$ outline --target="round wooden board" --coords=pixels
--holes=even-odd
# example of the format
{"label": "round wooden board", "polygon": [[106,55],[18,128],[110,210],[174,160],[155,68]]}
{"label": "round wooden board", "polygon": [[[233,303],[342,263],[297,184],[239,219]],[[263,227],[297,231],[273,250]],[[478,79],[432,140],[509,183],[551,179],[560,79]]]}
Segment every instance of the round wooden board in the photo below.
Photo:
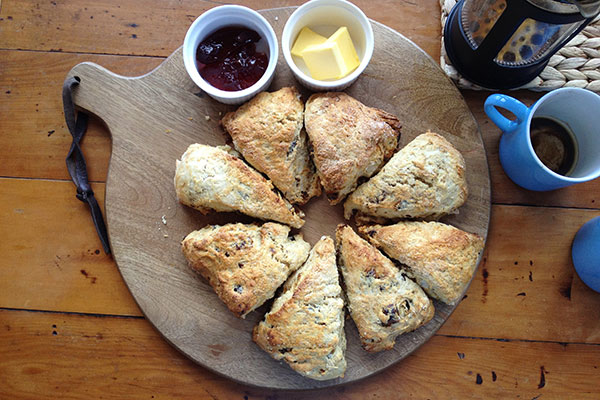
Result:
{"label": "round wooden board", "polygon": [[[79,107],[96,115],[106,123],[112,135],[112,152],[106,188],[106,213],[111,245],[116,262],[127,285],[146,317],[171,344],[196,362],[220,374],[246,384],[277,389],[301,389],[320,388],[355,381],[373,374],[401,360],[430,338],[450,315],[454,308],[437,302],[434,320],[416,331],[399,337],[393,350],[371,355],[361,349],[355,325],[347,318],[347,369],[344,378],[326,381],[316,381],[304,378],[260,350],[251,340],[251,330],[269,308],[267,304],[243,319],[235,318],[220,301],[209,286],[188,268],[180,249],[180,242],[188,233],[205,225],[251,220],[241,215],[216,213],[205,216],[178,203],[173,186],[175,162],[190,144],[197,142],[213,145],[225,144],[226,136],[218,125],[221,115],[234,108],[216,102],[200,91],[185,73],[180,48],[155,70],[141,77],[122,77],[92,63],[77,64],[67,76],[80,76],[81,82],[73,98]],[[443,220],[467,231],[487,236],[491,204],[488,164],[477,124],[459,92],[434,61],[414,44],[398,33],[372,20],[375,37],[375,51],[370,65],[355,84],[345,91],[365,104],[396,114],[403,124],[401,142],[402,147],[419,134],[429,130],[442,134],[459,149],[466,159],[469,197],[459,213]],[[301,231],[312,245],[323,235],[334,235],[336,225],[343,221],[341,206],[331,207],[322,196],[305,205],[306,225]],[[261,11],[280,38],[284,24],[294,8],[282,8]],[[299,86],[280,55],[275,79],[270,90],[291,85]],[[306,99],[309,92],[301,88]]]}

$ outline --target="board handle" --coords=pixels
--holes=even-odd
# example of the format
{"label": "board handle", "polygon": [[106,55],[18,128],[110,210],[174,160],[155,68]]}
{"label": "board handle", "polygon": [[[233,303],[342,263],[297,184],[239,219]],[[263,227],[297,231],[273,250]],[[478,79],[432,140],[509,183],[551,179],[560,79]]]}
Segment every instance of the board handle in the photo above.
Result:
{"label": "board handle", "polygon": [[131,82],[141,77],[127,77],[116,74],[97,64],[90,62],[84,62],[74,66],[68,73],[66,77],[65,82],[71,78],[78,79],[80,83],[73,91],[73,102],[78,108],[96,116],[104,121],[108,125],[114,110],[119,108],[118,104],[126,101],[127,97],[131,92]]}

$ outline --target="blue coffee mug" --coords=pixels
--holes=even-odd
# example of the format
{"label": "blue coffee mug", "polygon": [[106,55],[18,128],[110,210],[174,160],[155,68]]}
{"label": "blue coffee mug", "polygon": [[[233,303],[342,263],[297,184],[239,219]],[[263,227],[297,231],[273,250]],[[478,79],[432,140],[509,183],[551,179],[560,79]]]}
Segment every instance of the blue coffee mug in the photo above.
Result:
{"label": "blue coffee mug", "polygon": [[600,292],[600,217],[596,217],[589,221],[580,228],[575,237],[572,246],[572,260],[577,273],[584,283],[595,291]]}
{"label": "blue coffee mug", "polygon": [[[524,188],[536,191],[548,191],[591,180],[600,176],[600,96],[588,90],[576,88],[559,88],[540,98],[534,105],[528,107],[516,99],[506,95],[494,94],[486,99],[484,109],[489,118],[503,131],[499,147],[499,158],[505,172],[512,181]],[[536,154],[533,148],[530,133],[531,120],[535,117],[541,117],[561,122],[573,134],[576,148],[576,161],[571,173],[566,176],[554,172],[543,164]],[[514,114],[514,120],[504,117],[496,108],[502,108]]]}

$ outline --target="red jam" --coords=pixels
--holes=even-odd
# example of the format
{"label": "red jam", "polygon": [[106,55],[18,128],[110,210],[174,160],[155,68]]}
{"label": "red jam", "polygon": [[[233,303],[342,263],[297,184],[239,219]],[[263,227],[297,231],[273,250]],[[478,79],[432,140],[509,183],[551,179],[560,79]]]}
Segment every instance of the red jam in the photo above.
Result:
{"label": "red jam", "polygon": [[263,52],[257,51],[257,46],[260,48],[264,41],[256,31],[242,27],[227,27],[219,30],[207,37],[199,44],[196,54],[197,65],[200,75],[213,86],[224,91],[237,91],[250,87],[262,77],[268,65],[268,56]]}

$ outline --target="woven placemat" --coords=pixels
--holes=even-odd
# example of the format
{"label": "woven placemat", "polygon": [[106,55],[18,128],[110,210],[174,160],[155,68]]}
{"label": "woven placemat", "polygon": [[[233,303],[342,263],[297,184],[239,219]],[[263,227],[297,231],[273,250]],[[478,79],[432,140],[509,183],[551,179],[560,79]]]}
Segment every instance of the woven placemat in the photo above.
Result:
{"label": "woven placemat", "polygon": [[[575,37],[549,59],[549,63],[539,76],[520,88],[536,91],[548,91],[562,87],[574,87],[585,88],[595,92],[600,92],[600,14]],[[442,36],[441,56],[440,63],[442,68],[445,72],[460,88],[478,90],[487,90],[463,78],[452,65],[445,51],[443,34]],[[449,12],[457,2],[456,0],[439,0],[441,8],[441,18],[442,32]]]}

